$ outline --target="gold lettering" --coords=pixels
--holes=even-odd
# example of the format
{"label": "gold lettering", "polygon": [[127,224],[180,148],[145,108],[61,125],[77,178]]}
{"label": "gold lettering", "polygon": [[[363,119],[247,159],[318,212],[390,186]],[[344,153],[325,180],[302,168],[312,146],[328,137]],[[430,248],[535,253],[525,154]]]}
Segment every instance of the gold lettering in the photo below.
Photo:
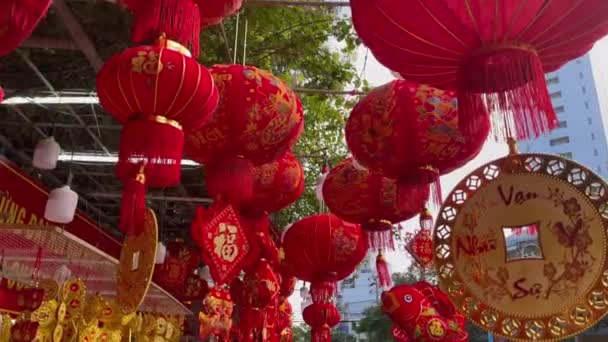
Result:
{"label": "gold lettering", "polygon": [[28,225],[37,225],[38,223],[38,219],[36,214],[32,214],[30,217],[30,219],[28,223]]}
{"label": "gold lettering", "polygon": [[26,216],[26,212],[25,208],[20,207],[18,212],[16,222],[18,224],[24,224],[25,216]]}
{"label": "gold lettering", "polygon": [[11,200],[10,206],[8,212],[8,218],[5,219],[5,223],[9,223],[10,224],[15,223],[17,214],[19,207],[17,204],[12,201]]}

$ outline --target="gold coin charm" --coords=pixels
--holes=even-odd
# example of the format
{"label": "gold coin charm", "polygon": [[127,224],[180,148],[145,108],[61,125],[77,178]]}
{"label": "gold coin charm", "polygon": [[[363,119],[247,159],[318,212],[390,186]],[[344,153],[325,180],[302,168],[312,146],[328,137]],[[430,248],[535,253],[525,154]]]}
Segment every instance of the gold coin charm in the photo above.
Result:
{"label": "gold coin charm", "polygon": [[608,185],[590,170],[573,161],[555,156],[538,154],[515,154],[491,162],[473,171],[459,183],[445,201],[439,213],[434,233],[435,263],[441,287],[468,318],[483,329],[513,341],[557,341],[582,332],[592,326],[608,313],[607,283],[608,265],[606,228],[608,224]]}

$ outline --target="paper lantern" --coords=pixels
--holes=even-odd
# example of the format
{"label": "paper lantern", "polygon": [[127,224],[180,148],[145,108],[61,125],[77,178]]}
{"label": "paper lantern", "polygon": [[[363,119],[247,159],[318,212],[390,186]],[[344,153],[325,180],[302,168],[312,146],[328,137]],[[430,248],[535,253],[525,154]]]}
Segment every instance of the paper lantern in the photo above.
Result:
{"label": "paper lantern", "polygon": [[346,222],[332,214],[321,214],[307,217],[296,222],[284,231],[282,239],[282,243],[284,254],[284,266],[289,273],[302,280],[310,282],[324,279],[332,273],[336,280],[342,280],[351,273],[364,258],[367,248],[366,241],[359,225]]}
{"label": "paper lantern", "polygon": [[45,16],[52,0],[3,0],[0,4],[0,13],[3,13],[0,17],[0,56],[7,55],[19,46],[23,41],[29,37],[39,22]]}
{"label": "paper lantern", "polygon": [[346,126],[346,138],[348,146],[357,162],[372,170],[403,181],[413,183],[437,182],[440,175],[448,173],[464,165],[479,153],[489,133],[490,125],[488,116],[484,116],[484,123],[478,125],[476,131],[464,135],[458,128],[458,118],[457,103],[454,92],[442,90],[401,80],[396,80],[375,89],[359,102],[352,111]]}
{"label": "paper lantern", "polygon": [[370,49],[378,61],[409,80],[432,85],[442,89],[458,90],[461,125],[467,133],[477,130],[477,124],[485,125],[486,109],[496,112],[501,129],[507,129],[506,135],[524,138],[546,132],[557,126],[557,121],[546,86],[544,73],[556,70],[568,61],[581,56],[591,49],[593,43],[608,32],[608,2],[594,0],[573,1],[517,0],[492,1],[474,0],[464,1],[441,0],[426,1],[374,0],[351,0],[353,24],[360,38]]}
{"label": "paper lantern", "polygon": [[140,46],[128,49],[111,57],[97,75],[97,89],[101,105],[123,125],[119,148],[119,159],[116,170],[118,177],[124,180],[134,176],[142,163],[145,163],[146,182],[150,186],[159,187],[179,184],[183,149],[184,131],[198,128],[207,120],[217,104],[218,96],[211,74],[194,59],[189,56],[189,52],[177,43],[161,38],[153,46]]}
{"label": "paper lantern", "polygon": [[429,198],[429,188],[428,184],[399,185],[395,179],[387,178],[380,174],[364,169],[359,169],[354,166],[352,159],[347,159],[339,164],[330,171],[323,184],[323,197],[327,206],[332,213],[347,221],[360,224],[365,233],[370,248],[377,249],[394,249],[392,235],[392,226],[397,223],[408,220],[420,212]]}
{"label": "paper lantern", "polygon": [[57,163],[61,149],[60,145],[56,142],[53,136],[39,140],[35,148],[33,157],[32,162],[34,167],[43,170],[52,170],[56,168]]}
{"label": "paper lantern", "polygon": [[56,223],[66,224],[72,222],[76,212],[78,200],[78,194],[72,190],[67,184],[65,186],[52,190],[49,194],[45,209],[44,216],[46,220]]}
{"label": "paper lantern", "polygon": [[294,145],[303,128],[303,112],[301,102],[295,93],[282,81],[268,72],[250,66],[234,65],[217,65],[210,69],[220,94],[220,102],[211,119],[200,128],[188,133],[186,139],[186,154],[191,158],[206,165],[205,176],[210,192],[216,195],[222,196],[223,200],[234,204],[250,199],[253,194],[253,166],[267,163],[281,156]]}
{"label": "paper lantern", "polygon": [[279,211],[296,201],[301,195],[304,189],[304,172],[302,166],[299,161],[291,152],[287,152],[282,156],[275,160],[268,163],[257,166],[254,170],[253,197],[248,201],[241,205],[241,213],[245,215],[258,215],[264,213],[270,213]]}

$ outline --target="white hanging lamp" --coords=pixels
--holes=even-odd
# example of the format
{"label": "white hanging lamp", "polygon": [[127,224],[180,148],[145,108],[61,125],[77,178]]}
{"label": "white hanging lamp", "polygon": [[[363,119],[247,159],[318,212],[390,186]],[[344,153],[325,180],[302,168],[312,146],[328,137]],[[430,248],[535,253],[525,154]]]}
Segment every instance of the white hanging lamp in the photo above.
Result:
{"label": "white hanging lamp", "polygon": [[167,250],[165,245],[163,242],[159,242],[157,245],[157,249],[156,254],[155,264],[162,264],[165,262],[166,254]]}
{"label": "white hanging lamp", "polygon": [[39,141],[36,146],[33,157],[33,166],[39,169],[44,170],[51,170],[56,168],[57,163],[61,151],[61,147],[55,140],[53,136],[51,136],[46,138]]}
{"label": "white hanging lamp", "polygon": [[71,171],[68,177],[68,184],[62,187],[57,188],[51,191],[46,204],[44,216],[46,220],[55,223],[66,224],[71,222],[74,218],[78,201],[78,194],[71,189],[70,185],[72,177]]}

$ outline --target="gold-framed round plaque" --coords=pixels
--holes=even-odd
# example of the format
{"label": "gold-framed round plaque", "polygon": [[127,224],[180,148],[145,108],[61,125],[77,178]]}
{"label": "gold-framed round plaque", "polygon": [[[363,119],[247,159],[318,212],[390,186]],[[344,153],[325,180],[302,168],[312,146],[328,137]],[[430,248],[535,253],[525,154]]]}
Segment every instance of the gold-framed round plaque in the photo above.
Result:
{"label": "gold-framed round plaque", "polygon": [[608,185],[590,170],[573,161],[556,156],[540,154],[512,154],[477,168],[460,182],[446,199],[439,212],[434,233],[434,250],[435,264],[441,288],[449,295],[460,310],[474,323],[488,331],[513,341],[556,341],[580,333],[593,325],[608,313],[608,262],[607,257]]}
{"label": "gold-framed round plaque", "polygon": [[144,226],[141,232],[137,235],[127,235],[122,246],[120,260],[117,277],[117,296],[116,300],[123,313],[131,313],[136,311],[143,301],[151,282],[155,264],[158,238],[158,229],[156,217],[152,209],[147,208],[145,212]]}

